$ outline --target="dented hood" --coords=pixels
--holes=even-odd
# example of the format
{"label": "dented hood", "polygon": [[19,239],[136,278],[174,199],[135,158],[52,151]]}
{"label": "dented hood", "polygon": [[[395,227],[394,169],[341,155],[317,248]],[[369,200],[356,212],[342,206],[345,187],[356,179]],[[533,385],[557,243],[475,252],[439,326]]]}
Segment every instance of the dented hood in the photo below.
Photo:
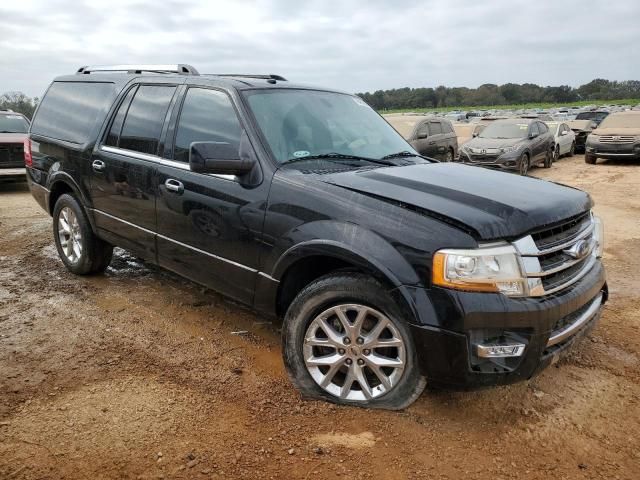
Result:
{"label": "dented hood", "polygon": [[435,163],[396,167],[380,168],[375,170],[342,172],[322,176],[322,181],[380,199],[415,208],[425,214],[451,222],[466,230],[471,230],[478,239],[486,240],[515,238],[531,231],[587,211],[593,206],[590,196],[582,191],[542,180],[453,163]]}

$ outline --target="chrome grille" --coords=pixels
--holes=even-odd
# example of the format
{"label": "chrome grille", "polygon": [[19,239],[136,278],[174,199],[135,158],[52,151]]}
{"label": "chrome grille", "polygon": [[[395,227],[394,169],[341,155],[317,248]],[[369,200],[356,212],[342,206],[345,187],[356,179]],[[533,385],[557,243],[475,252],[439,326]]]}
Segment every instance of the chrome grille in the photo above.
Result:
{"label": "chrome grille", "polygon": [[635,136],[620,136],[602,135],[598,137],[599,143],[609,143],[626,144],[630,144],[635,142]]}
{"label": "chrome grille", "polygon": [[529,296],[543,296],[563,290],[579,280],[594,266],[596,259],[594,254],[596,245],[594,234],[594,223],[590,212],[571,219],[557,226],[531,234],[514,242],[514,245],[520,253],[528,284]]}

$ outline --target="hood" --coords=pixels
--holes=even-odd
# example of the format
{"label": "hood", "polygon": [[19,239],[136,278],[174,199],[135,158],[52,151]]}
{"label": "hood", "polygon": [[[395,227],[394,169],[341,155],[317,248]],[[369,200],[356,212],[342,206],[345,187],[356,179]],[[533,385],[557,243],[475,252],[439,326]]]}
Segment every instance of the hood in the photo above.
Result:
{"label": "hood", "polygon": [[24,133],[0,133],[0,144],[12,144],[23,143],[26,138],[27,138],[28,134]]}
{"label": "hood", "polygon": [[413,207],[425,215],[444,220],[472,233],[478,239],[487,240],[516,238],[541,227],[561,221],[589,210],[592,205],[591,197],[585,192],[538,179],[453,163],[436,163],[384,168],[366,171],[348,171],[321,176],[322,181],[383,200]]}
{"label": "hood", "polygon": [[640,127],[613,127],[609,128],[598,128],[592,131],[593,134],[600,135],[606,135],[629,136],[635,136],[640,135]]}
{"label": "hood", "polygon": [[476,137],[466,143],[466,147],[485,149],[492,148],[500,148],[509,147],[519,143],[526,139],[522,138],[504,139],[484,138]]}
{"label": "hood", "polygon": [[575,120],[567,122],[569,126],[572,130],[592,130],[591,126],[593,122],[592,120]]}

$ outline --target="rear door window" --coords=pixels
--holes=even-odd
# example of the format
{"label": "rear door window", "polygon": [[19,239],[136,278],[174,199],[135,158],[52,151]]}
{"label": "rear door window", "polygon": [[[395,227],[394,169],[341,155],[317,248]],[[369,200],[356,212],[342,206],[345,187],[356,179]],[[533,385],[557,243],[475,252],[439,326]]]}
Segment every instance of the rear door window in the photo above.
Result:
{"label": "rear door window", "polygon": [[531,124],[530,129],[529,131],[531,135],[537,135],[540,133],[536,122],[535,122]]}
{"label": "rear door window", "polygon": [[134,94],[135,94],[137,88],[135,87],[130,89],[120,106],[111,125],[105,144],[111,146],[118,146],[120,135],[124,121],[127,112]]}
{"label": "rear door window", "polygon": [[80,82],[53,82],[38,109],[32,124],[31,132],[34,134],[78,144],[84,144],[92,138],[95,131],[102,123],[116,95],[114,83]]}
{"label": "rear door window", "polygon": [[431,134],[431,135],[435,135],[442,134],[443,132],[442,126],[440,122],[430,122],[429,126],[429,130]]}
{"label": "rear door window", "polygon": [[167,111],[176,89],[176,86],[141,85],[135,94],[125,118],[118,146],[121,148],[153,155],[157,154],[159,142]]}

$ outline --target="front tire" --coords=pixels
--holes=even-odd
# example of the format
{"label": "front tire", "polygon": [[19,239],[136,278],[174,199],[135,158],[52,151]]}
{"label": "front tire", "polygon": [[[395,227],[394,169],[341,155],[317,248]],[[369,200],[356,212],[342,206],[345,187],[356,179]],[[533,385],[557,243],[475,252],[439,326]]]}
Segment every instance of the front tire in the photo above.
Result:
{"label": "front tire", "polygon": [[291,381],[301,392],[304,397],[326,400],[338,404],[397,410],[404,409],[417,399],[426,385],[426,381],[419,371],[416,352],[408,326],[404,321],[397,305],[386,289],[373,278],[358,273],[341,273],[324,276],[304,288],[293,301],[285,316],[282,333],[284,362]]}
{"label": "front tire", "polygon": [[518,165],[518,171],[521,176],[527,176],[529,170],[530,164],[529,156],[527,153],[523,153],[523,154],[520,159],[520,161]]}
{"label": "front tire", "polygon": [[543,164],[544,168],[550,168],[552,165],[554,160],[555,154],[555,149],[551,148],[551,149],[547,150]]}
{"label": "front tire", "polygon": [[585,154],[585,163],[590,164],[596,164],[597,158],[595,155],[589,154]]}
{"label": "front tire", "polygon": [[447,151],[445,159],[445,162],[452,162],[454,159],[454,153],[452,148],[449,148]]}
{"label": "front tire", "polygon": [[571,148],[568,154],[569,157],[573,157],[575,154],[576,149],[576,145],[574,141],[571,146]]}
{"label": "front tire", "polygon": [[84,210],[73,195],[65,194],[60,196],[55,205],[53,213],[53,230],[55,242],[58,253],[66,268],[74,274],[83,275],[105,271],[112,258],[113,246],[95,236]]}

